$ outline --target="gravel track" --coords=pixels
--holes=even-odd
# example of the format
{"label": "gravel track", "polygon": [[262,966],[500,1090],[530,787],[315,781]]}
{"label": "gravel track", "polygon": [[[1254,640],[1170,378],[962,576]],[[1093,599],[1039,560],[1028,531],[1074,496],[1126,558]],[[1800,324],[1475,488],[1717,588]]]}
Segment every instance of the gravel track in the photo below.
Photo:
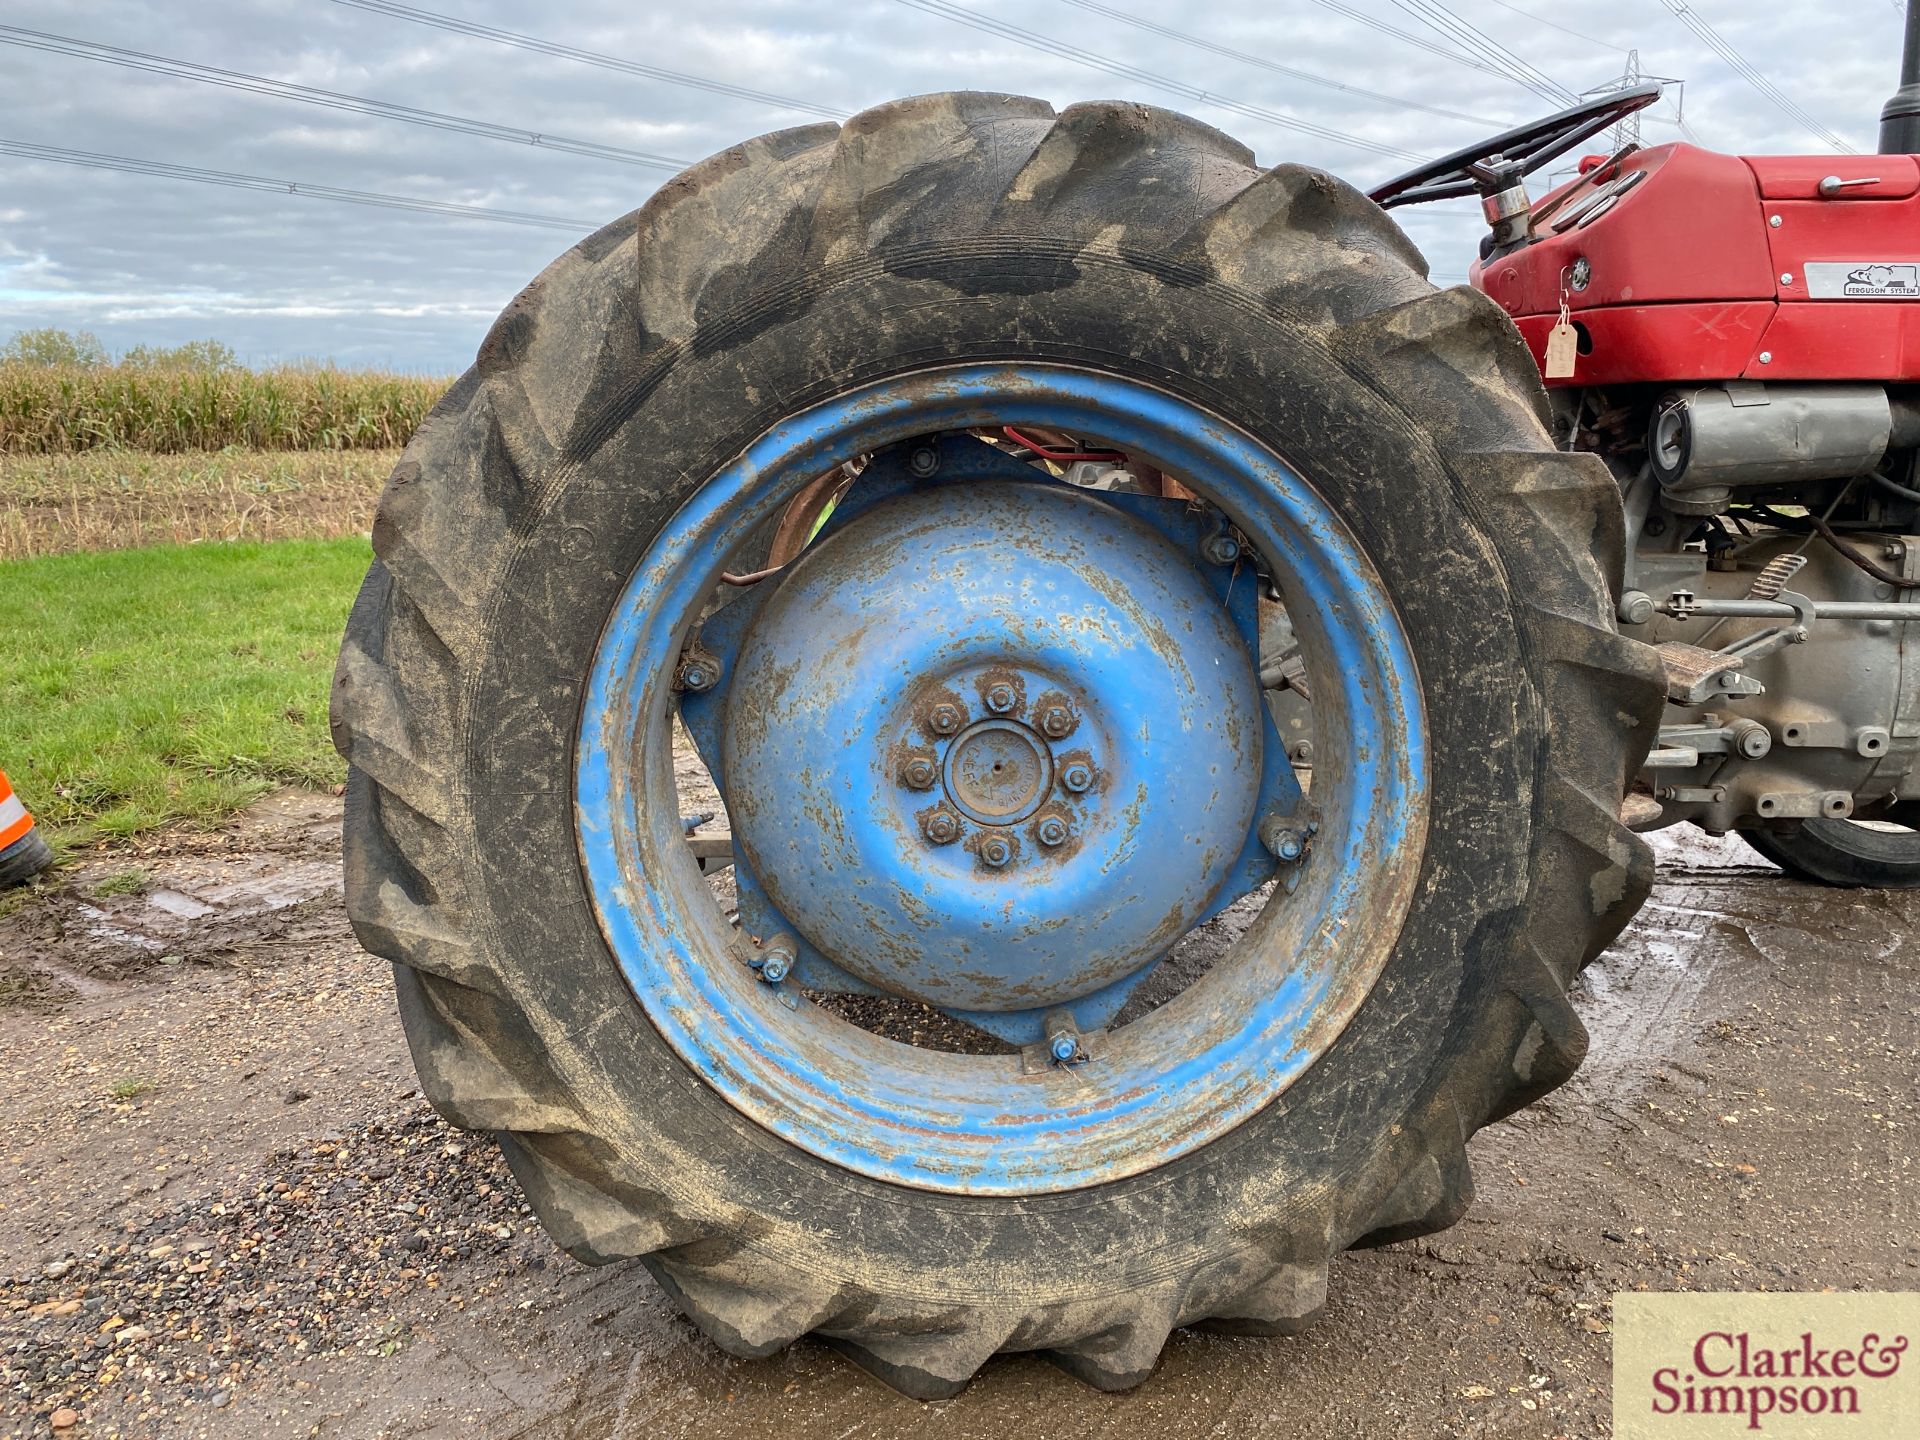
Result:
{"label": "gravel track", "polygon": [[[1663,877],[1642,917],[1582,983],[1594,1054],[1573,1084],[1472,1141],[1480,1198],[1461,1226],[1432,1238],[1342,1258],[1325,1322],[1288,1342],[1177,1335],[1154,1378],[1131,1395],[1100,1396],[1027,1357],[993,1363],[959,1400],[925,1408],[883,1390],[811,1343],[762,1363],[731,1361],[701,1340],[635,1266],[589,1270],[560,1255],[530,1221],[492,1145],[446,1127],[417,1096],[382,964],[357,951],[338,908],[336,800],[283,793],[214,835],[175,834],[90,859],[0,920],[0,1158],[0,1436],[300,1436],[496,1439],[519,1436],[1139,1436],[1598,1436],[1608,1429],[1610,1296],[1625,1289],[1912,1289],[1920,1285],[1914,1096],[1920,1095],[1920,896],[1823,891],[1787,882],[1735,842],[1663,838]],[[97,894],[132,867],[143,873],[137,893]]]}

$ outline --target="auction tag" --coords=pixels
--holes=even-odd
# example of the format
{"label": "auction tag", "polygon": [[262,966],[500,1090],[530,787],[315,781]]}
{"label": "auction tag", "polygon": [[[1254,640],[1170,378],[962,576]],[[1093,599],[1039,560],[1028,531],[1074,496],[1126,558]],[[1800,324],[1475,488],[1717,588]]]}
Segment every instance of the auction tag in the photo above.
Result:
{"label": "auction tag", "polygon": [[1564,318],[1553,327],[1548,336],[1545,355],[1544,376],[1549,379],[1568,378],[1574,375],[1577,350],[1577,334],[1572,324]]}
{"label": "auction tag", "polygon": [[1757,1435],[1764,1440],[1911,1440],[1920,1411],[1920,1369],[1907,1352],[1920,1333],[1920,1293],[1820,1293],[1634,1292],[1614,1296],[1613,1434],[1616,1440],[1726,1440]]}

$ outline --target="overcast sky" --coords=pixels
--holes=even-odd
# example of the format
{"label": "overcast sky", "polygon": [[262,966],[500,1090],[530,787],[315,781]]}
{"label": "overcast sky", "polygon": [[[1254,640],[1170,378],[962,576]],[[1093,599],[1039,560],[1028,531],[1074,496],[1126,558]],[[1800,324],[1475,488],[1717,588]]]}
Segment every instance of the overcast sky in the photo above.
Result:
{"label": "overcast sky", "polygon": [[[1408,168],[1390,149],[1432,156],[1557,107],[1517,82],[1473,68],[1416,13],[1451,14],[1490,35],[1551,83],[1576,93],[1621,75],[1632,47],[1647,74],[1684,78],[1684,118],[1703,145],[1751,153],[1822,153],[1831,148],[1715,53],[1660,0],[1102,0],[932,0],[1045,37],[1039,43],[990,35],[899,0],[713,0],[669,5],[640,0],[413,0],[418,8],[842,113],[906,94],[962,87],[1030,93],[1056,104],[1116,97],[1181,108],[1243,138],[1265,163],[1302,160],[1365,185]],[[463,369],[492,317],[570,238],[568,233],[81,168],[0,154],[0,336],[40,324],[93,330],[112,348],[216,336],[256,364],[300,356],[432,372]],[[691,162],[750,135],[820,119],[819,115],[533,53],[329,0],[6,0],[0,24]],[[332,110],[0,43],[0,140],[597,223],[637,206],[669,172]],[[1873,149],[1879,106],[1895,86],[1902,16],[1894,0],[1692,0],[1692,11],[1812,121],[1863,151]],[[1398,212],[1443,281],[1462,278],[1478,230],[1469,205]],[[1130,16],[1373,95],[1310,82],[1134,26]],[[1248,116],[1234,104],[1296,117],[1352,138],[1340,142]],[[1076,52],[1166,79],[1175,89],[1087,67]],[[1646,144],[1680,137],[1670,120],[1645,124]],[[1423,45],[1380,31],[1355,15],[1423,39]]]}

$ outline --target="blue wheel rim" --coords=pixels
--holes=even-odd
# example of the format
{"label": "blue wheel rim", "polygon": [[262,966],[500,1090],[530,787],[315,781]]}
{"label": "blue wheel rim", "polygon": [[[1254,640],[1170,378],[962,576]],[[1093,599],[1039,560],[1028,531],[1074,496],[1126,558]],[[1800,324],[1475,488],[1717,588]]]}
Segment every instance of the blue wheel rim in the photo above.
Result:
{"label": "blue wheel rim", "polygon": [[[1010,1196],[1070,1190],[1143,1173],[1219,1138],[1278,1097],[1340,1036],[1387,962],[1412,897],[1427,828],[1428,794],[1421,688],[1404,632],[1378,575],[1327,499],[1271,449],[1195,404],[1139,382],[1058,365],[988,364],[918,372],[847,393],[778,423],[699,488],[664,527],[631,577],[602,634],[589,679],[576,752],[576,827],[592,902],[610,948],[649,1019],[681,1059],[740,1112],[797,1147],[861,1175],[927,1190]],[[1317,832],[1310,861],[1205,976],[1151,1013],[1103,1035],[1095,1060],[1079,1066],[1024,1065],[1020,1057],[951,1055],[890,1042],[763,983],[745,963],[682,838],[671,763],[672,675],[692,625],[731,556],[811,478],[855,457],[915,436],[1005,425],[1058,428],[1149,459],[1217,504],[1274,568],[1315,683]]]}

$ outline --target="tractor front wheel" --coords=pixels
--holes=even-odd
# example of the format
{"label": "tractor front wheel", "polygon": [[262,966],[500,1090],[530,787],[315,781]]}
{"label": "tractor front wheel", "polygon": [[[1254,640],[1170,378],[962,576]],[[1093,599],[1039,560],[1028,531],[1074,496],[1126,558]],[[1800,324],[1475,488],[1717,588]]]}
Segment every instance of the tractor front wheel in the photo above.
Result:
{"label": "tractor front wheel", "polygon": [[1907,803],[1896,806],[1886,819],[1874,821],[1813,818],[1791,828],[1756,827],[1739,832],[1750,847],[1795,878],[1845,888],[1920,889],[1920,807]]}

